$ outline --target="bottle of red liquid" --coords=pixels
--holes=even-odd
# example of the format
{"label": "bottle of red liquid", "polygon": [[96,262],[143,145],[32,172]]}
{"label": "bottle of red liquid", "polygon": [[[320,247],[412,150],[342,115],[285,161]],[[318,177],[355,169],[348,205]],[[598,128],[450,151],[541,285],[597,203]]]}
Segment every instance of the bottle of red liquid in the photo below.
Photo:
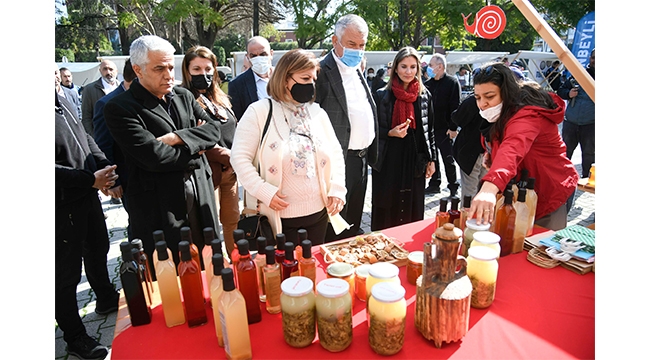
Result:
{"label": "bottle of red liquid", "polygon": [[285,242],[285,259],[281,265],[282,269],[282,279],[283,281],[288,278],[294,276],[299,276],[299,265],[298,261],[294,257],[294,244],[291,242]]}
{"label": "bottle of red liquid", "polygon": [[237,263],[236,271],[237,275],[237,286],[244,298],[246,303],[246,309],[248,324],[252,324],[261,321],[261,305],[259,295],[257,273],[257,267],[253,260],[249,251],[249,244],[247,240],[238,240],[237,245],[239,252],[239,260]]}
{"label": "bottle of red liquid", "polygon": [[277,244],[275,253],[276,263],[281,264],[282,264],[285,258],[285,250],[286,236],[282,233],[278,233],[276,236],[276,242]]}
{"label": "bottle of red liquid", "polygon": [[236,264],[239,259],[239,251],[237,247],[238,242],[246,237],[245,236],[245,231],[241,229],[237,229],[233,231],[233,235],[234,241],[235,246],[231,254],[229,254],[231,262],[234,268],[235,266],[236,268]]}
{"label": "bottle of red liquid", "polygon": [[178,274],[180,278],[182,292],[185,309],[186,317],[189,327],[196,327],[207,323],[207,316],[204,304],[203,290],[200,267],[196,261],[192,259],[190,247],[190,243],[186,241],[179,242],[180,262],[178,266]]}
{"label": "bottle of red liquid", "polygon": [[440,198],[439,210],[436,214],[436,222],[437,228],[442,227],[445,223],[449,222],[449,214],[447,211],[447,206],[448,200],[445,198],[441,199]]}
{"label": "bottle of red liquid", "polygon": [[[181,241],[186,241],[189,243],[191,256],[193,260],[195,260],[199,266],[200,270],[202,267],[202,262],[199,249],[193,242],[191,235],[191,229],[188,227],[181,227],[180,232]],[[180,249],[179,252],[180,255]]]}
{"label": "bottle of red liquid", "polygon": [[454,224],[454,226],[460,228],[460,221],[461,213],[459,209],[460,199],[460,198],[456,196],[452,196],[454,197],[451,197],[451,208],[448,212],[449,216],[449,222]]}
{"label": "bottle of red liquid", "polygon": [[135,261],[132,247],[128,240],[120,244],[120,248],[122,256],[122,262],[120,266],[120,278],[126,301],[131,323],[134,327],[151,323],[151,306],[145,293],[146,285],[139,264]]}
{"label": "bottle of red liquid", "polygon": [[500,255],[502,257],[511,254],[513,250],[514,240],[514,236],[516,221],[516,211],[513,205],[513,198],[514,194],[513,191],[508,189],[504,191],[504,201],[503,205],[496,213],[494,232],[501,237],[500,244],[501,248]]}

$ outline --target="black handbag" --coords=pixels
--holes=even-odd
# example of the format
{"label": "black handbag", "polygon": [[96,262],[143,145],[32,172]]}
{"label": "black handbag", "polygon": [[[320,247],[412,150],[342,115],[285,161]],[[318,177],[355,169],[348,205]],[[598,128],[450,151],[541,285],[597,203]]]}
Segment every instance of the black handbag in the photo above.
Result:
{"label": "black handbag", "polygon": [[238,222],[238,228],[244,231],[245,235],[245,239],[249,241],[249,249],[252,251],[265,250],[263,249],[257,249],[257,237],[265,237],[267,241],[267,246],[271,245],[275,246],[276,244],[275,237],[270,223],[267,216],[261,214],[251,215],[252,216],[241,215],[240,219]]}

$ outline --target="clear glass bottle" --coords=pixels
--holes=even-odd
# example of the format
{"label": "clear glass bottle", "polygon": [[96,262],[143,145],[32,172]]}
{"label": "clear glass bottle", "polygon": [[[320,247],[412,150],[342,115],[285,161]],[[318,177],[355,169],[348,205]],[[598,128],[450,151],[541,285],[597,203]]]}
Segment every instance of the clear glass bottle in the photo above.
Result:
{"label": "clear glass bottle", "polygon": [[471,219],[467,219],[465,229],[463,235],[463,242],[461,248],[461,254],[466,258],[468,254],[468,250],[473,239],[474,234],[479,231],[485,231],[489,230],[491,226],[489,223],[485,224],[478,224],[476,219],[475,218]]}
{"label": "clear glass bottle", "polygon": [[354,306],[355,288],[355,269],[353,265],[346,263],[340,262],[336,262],[329,265],[326,270],[327,276],[329,278],[338,278],[343,280],[348,283],[352,302],[352,306]]}
{"label": "clear glass bottle", "polygon": [[500,250],[501,252],[500,243],[500,237],[495,233],[488,231],[479,231],[474,234],[474,239],[470,245],[470,248],[478,246],[485,246],[493,249],[498,252],[497,260],[500,256]]}
{"label": "clear glass bottle", "polygon": [[300,248],[301,248],[301,258],[297,261],[299,261],[299,271],[300,275],[308,278],[313,281],[315,291],[316,279],[316,260],[312,257],[312,253],[311,248],[312,248],[312,244],[310,240],[302,240]]}
{"label": "clear glass bottle", "polygon": [[405,297],[405,290],[401,285],[394,283],[379,283],[373,287],[371,296],[368,303],[369,323],[368,337],[371,348],[377,353],[381,355],[394,355],[402,349],[404,342],[407,307]]}
{"label": "clear glass bottle", "polygon": [[469,255],[467,259],[467,274],[471,281],[473,288],[471,298],[471,306],[475,308],[485,308],[491,305],[494,300],[497,280],[498,266],[497,258],[498,254],[496,250],[483,246],[476,246],[469,249]]}
{"label": "clear glass bottle", "polygon": [[206,324],[207,320],[205,305],[205,299],[203,293],[202,278],[200,266],[192,257],[191,250],[191,245],[186,241],[182,241],[178,243],[181,260],[178,266],[178,274],[180,279],[187,322],[190,328]]}
{"label": "clear glass bottle", "polygon": [[146,290],[145,280],[143,277],[139,264],[135,261],[132,251],[138,251],[132,248],[130,242],[126,241],[120,244],[120,248],[122,256],[122,262],[120,265],[120,278],[126,301],[130,319],[132,326],[139,326],[151,323],[151,306],[145,294]]}
{"label": "clear glass bottle", "polygon": [[159,288],[165,322],[167,327],[177,326],[185,323],[185,317],[183,304],[181,298],[175,264],[168,254],[167,250],[167,246],[164,241],[160,241],[155,244],[158,257],[158,261],[155,266],[158,288]]}
{"label": "clear glass bottle", "polygon": [[372,264],[369,269],[369,274],[366,280],[366,301],[368,300],[371,294],[372,288],[375,284],[382,282],[391,282],[401,284],[399,277],[399,269],[396,265],[389,263],[381,262],[377,262],[379,263]]}
{"label": "clear glass bottle", "polygon": [[298,348],[306,347],[312,343],[315,337],[316,331],[316,321],[315,317],[316,309],[316,303],[313,288],[314,286],[312,280],[302,276],[295,276],[284,280],[281,285],[281,304],[283,331],[284,338],[288,345]]}
{"label": "clear glass bottle", "polygon": [[298,262],[294,257],[294,244],[291,242],[285,242],[285,257],[283,263],[281,264],[282,274],[282,279],[283,281],[290,277],[299,276],[299,266]]}
{"label": "clear glass bottle", "polygon": [[346,281],[336,278],[331,278],[320,281],[317,285],[316,309],[317,315],[317,325],[319,340],[322,347],[331,352],[338,352],[347,348],[352,343],[352,303],[349,290],[349,285]]}
{"label": "clear glass bottle", "polygon": [[266,265],[266,254],[265,250],[267,241],[265,237],[257,237],[257,248],[258,250],[255,256],[255,261],[258,280],[258,286],[259,300],[262,302],[266,302],[266,292],[264,280],[264,274],[263,269]]}
{"label": "clear glass bottle", "polygon": [[449,214],[447,211],[447,206],[448,202],[447,198],[441,198],[440,201],[439,205],[439,209],[436,213],[436,227],[442,227],[444,224],[449,222]]}
{"label": "clear glass bottle", "polygon": [[518,253],[523,251],[525,239],[528,227],[529,215],[529,211],[526,204],[526,188],[520,188],[519,191],[517,201],[513,206],[514,206],[516,213],[515,227],[513,237],[513,248],[512,253]]}
{"label": "clear glass bottle", "polygon": [[247,322],[247,311],[246,302],[240,291],[235,287],[234,276],[233,272],[231,268],[222,269],[223,292],[220,297],[218,307],[221,325],[224,338],[224,345],[227,359],[252,359],[252,353],[249,329]]}
{"label": "clear glass bottle", "polygon": [[248,319],[248,324],[252,324],[261,321],[261,305],[259,300],[259,296],[257,280],[257,269],[249,251],[249,244],[247,240],[238,240],[237,245],[239,253],[239,260],[237,263],[236,271],[237,275],[237,286],[246,301],[246,311]]}
{"label": "clear glass bottle", "polygon": [[266,295],[266,310],[271,314],[276,314],[281,312],[281,302],[280,298],[281,294],[281,286],[282,278],[280,265],[275,262],[275,250],[274,246],[270,245],[265,247],[266,255],[266,264],[263,270],[264,272],[264,276]]}
{"label": "clear glass bottle", "polygon": [[538,196],[534,188],[535,182],[535,178],[529,178],[526,188],[527,190],[526,200],[526,204],[529,210],[529,216],[528,223],[527,236],[532,235],[533,231],[536,214],[536,209],[538,200]]}
{"label": "clear glass bottle", "polygon": [[496,214],[494,230],[492,231],[499,235],[501,239],[500,243],[501,249],[500,257],[506,256],[512,253],[514,237],[514,233],[516,218],[516,211],[512,205],[513,193],[510,189],[504,192],[504,205],[498,210]]}
{"label": "clear glass bottle", "polygon": [[216,334],[219,346],[224,348],[224,342],[218,307],[218,301],[223,292],[223,284],[221,276],[222,270],[224,269],[223,262],[223,257],[222,253],[217,253],[212,256],[210,262],[212,265],[210,270],[207,270],[213,275],[209,284],[210,295]]}

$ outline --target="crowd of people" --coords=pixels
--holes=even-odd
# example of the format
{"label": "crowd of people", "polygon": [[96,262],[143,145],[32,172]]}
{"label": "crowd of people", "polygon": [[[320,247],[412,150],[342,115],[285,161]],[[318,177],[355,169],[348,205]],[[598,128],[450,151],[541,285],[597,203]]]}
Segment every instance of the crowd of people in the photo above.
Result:
{"label": "crowd of people", "polygon": [[[204,238],[203,228],[222,229],[227,258],[236,250],[233,234],[242,213],[238,202],[242,197],[246,206],[268,217],[274,232],[296,240],[299,229],[306,229],[314,245],[362,234],[361,222],[370,169],[372,173],[372,202],[371,227],[373,231],[423,219],[425,194],[440,193],[441,169],[444,165],[450,195],[472,196],[470,212],[481,222],[493,221],[497,194],[526,169],[539,195],[536,223],[551,229],[564,228],[579,176],[569,159],[578,143],[583,151],[583,178],[593,162],[593,101],[570,79],[557,89],[557,95],[520,79],[519,72],[500,62],[486,64],[473,71],[474,95],[461,102],[461,91],[469,68],[463,67],[456,76],[447,74],[446,57],[436,53],[424,64],[416,48],[402,47],[386,68],[368,69],[364,76],[364,52],[368,38],[368,26],[361,17],[351,14],[338,19],[332,39],[333,49],[320,59],[304,49],[290,50],[273,66],[274,54],[267,39],[256,35],[246,42],[245,71],[225,85],[217,69],[217,56],[207,47],[195,46],[186,51],[182,64],[182,82],[178,86],[174,77],[174,48],[168,41],[152,34],[133,40],[123,71],[124,82],[117,82],[118,69],[110,59],[100,63],[101,78],[81,89],[73,84],[70,70],[55,68],[56,167],[56,319],[71,353],[81,358],[103,358],[108,350],[87,334],[76,309],[76,287],[80,279],[83,260],[90,284],[97,295],[97,314],[106,314],[117,310],[118,293],[106,274],[106,257],[109,245],[105,221],[97,191],[122,202],[128,215],[127,239],[140,239],[149,258],[155,252],[153,231],[162,230],[175,262],[179,262],[180,229],[187,226],[199,251],[213,240]],[[329,219],[339,214],[351,227],[336,233]],[[594,77],[594,52],[588,72]]]}

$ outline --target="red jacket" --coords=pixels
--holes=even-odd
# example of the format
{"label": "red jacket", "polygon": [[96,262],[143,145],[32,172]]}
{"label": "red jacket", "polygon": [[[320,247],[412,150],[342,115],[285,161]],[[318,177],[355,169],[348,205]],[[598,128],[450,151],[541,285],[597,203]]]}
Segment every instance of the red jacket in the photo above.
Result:
{"label": "red jacket", "polygon": [[555,110],[532,106],[526,106],[520,109],[507,123],[501,141],[491,141],[491,155],[492,163],[487,174],[482,180],[492,182],[503,192],[509,181],[520,173],[523,168],[527,169],[530,177],[535,178],[535,190],[538,195],[538,201],[536,213],[536,220],[558,209],[560,205],[564,204],[576,188],[579,176],[573,164],[566,156],[566,146],[561,137],[558,130],[558,125],[563,121],[565,109],[565,103],[559,96],[550,93],[558,106]]}

